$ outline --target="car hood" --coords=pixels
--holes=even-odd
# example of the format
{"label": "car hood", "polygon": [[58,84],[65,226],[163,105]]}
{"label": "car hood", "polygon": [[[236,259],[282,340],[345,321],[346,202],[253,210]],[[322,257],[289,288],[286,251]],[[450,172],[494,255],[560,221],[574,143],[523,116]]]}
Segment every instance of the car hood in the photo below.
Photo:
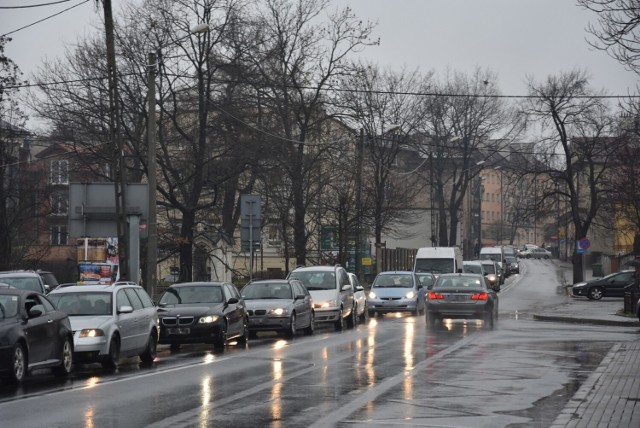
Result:
{"label": "car hood", "polygon": [[111,321],[113,317],[109,315],[99,316],[78,316],[70,315],[69,317],[71,325],[72,330],[75,331],[85,329],[96,328],[100,328]]}
{"label": "car hood", "polygon": [[211,306],[201,306],[185,305],[181,305],[162,307],[158,307],[158,316],[161,318],[165,316],[196,316],[205,314],[216,313],[221,313],[223,310],[223,304],[221,303]]}
{"label": "car hood", "polygon": [[311,290],[309,291],[315,303],[316,302],[323,302],[329,300],[338,298],[338,294],[337,290],[333,289],[331,290]]}
{"label": "car hood", "polygon": [[405,296],[408,292],[412,291],[416,292],[411,288],[389,287],[373,287],[370,291],[374,292],[377,297],[382,298],[400,298]]}
{"label": "car hood", "polygon": [[257,299],[255,300],[245,300],[245,302],[247,309],[251,310],[270,309],[279,307],[284,308],[291,306],[292,303],[292,299]]}

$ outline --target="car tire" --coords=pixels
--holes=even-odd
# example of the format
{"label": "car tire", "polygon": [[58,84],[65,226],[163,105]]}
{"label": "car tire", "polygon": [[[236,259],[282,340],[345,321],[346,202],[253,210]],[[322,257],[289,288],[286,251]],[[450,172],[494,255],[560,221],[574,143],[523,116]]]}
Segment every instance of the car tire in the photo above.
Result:
{"label": "car tire", "polygon": [[311,312],[309,325],[304,329],[304,333],[307,335],[313,335],[315,330],[315,316],[314,312]]}
{"label": "car tire", "polygon": [[293,311],[290,317],[290,320],[288,328],[284,332],[286,337],[289,338],[294,338],[296,333],[296,315]]}
{"label": "car tire", "polygon": [[426,320],[427,327],[431,328],[435,327],[436,318],[435,315],[427,311],[425,316]]}
{"label": "car tire", "polygon": [[349,328],[353,328],[356,326],[357,322],[357,306],[354,305],[349,316],[346,320],[347,326]]}
{"label": "car tire", "polygon": [[143,353],[142,352],[139,356],[142,362],[150,364],[154,361],[157,355],[157,335],[154,330],[149,335],[147,344]]}
{"label": "car tire", "polygon": [[370,312],[365,303],[365,307],[361,315],[359,315],[359,321],[362,323],[366,323],[368,318],[369,315],[370,317]]}
{"label": "car tire", "polygon": [[494,329],[495,325],[495,318],[494,314],[493,309],[489,313],[485,313],[483,318],[484,324],[485,329],[490,329],[490,330]]}
{"label": "car tire", "polygon": [[109,345],[108,354],[104,356],[101,362],[102,367],[107,370],[113,370],[117,369],[119,361],[120,353],[120,343],[118,337],[112,337]]}
{"label": "car tire", "polygon": [[13,365],[13,369],[2,379],[6,382],[12,384],[17,384],[21,383],[26,375],[27,371],[28,364],[27,355],[24,346],[20,343],[16,343],[13,348],[11,359],[11,364]]}
{"label": "car tire", "polygon": [[219,348],[223,348],[226,344],[227,341],[228,325],[225,319],[224,324],[221,329],[218,335],[215,339],[213,343],[214,343],[214,347]]}
{"label": "car tire", "polygon": [[593,287],[589,289],[587,293],[587,297],[591,300],[600,300],[603,296],[603,289],[600,287]]}
{"label": "car tire", "polygon": [[342,315],[342,308],[340,308],[339,314],[339,318],[334,323],[334,327],[336,331],[341,331],[345,329],[345,320]]}
{"label": "car tire", "polygon": [[73,347],[71,339],[66,337],[62,345],[61,354],[60,360],[61,360],[60,364],[54,367],[53,370],[54,375],[60,377],[64,377],[69,375],[72,369],[73,361]]}
{"label": "car tire", "polygon": [[239,345],[243,346],[247,345],[249,340],[249,336],[248,319],[245,318],[243,324],[243,330],[237,341]]}

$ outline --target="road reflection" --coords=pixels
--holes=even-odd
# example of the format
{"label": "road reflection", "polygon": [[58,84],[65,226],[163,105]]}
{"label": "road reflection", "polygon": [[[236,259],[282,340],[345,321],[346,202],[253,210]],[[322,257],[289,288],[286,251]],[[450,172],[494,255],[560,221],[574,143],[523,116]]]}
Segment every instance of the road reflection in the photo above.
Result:
{"label": "road reflection", "polygon": [[209,421],[211,404],[214,398],[212,376],[207,376],[202,379],[201,384],[200,400],[201,404],[201,410],[199,416],[199,424],[201,428],[207,428]]}

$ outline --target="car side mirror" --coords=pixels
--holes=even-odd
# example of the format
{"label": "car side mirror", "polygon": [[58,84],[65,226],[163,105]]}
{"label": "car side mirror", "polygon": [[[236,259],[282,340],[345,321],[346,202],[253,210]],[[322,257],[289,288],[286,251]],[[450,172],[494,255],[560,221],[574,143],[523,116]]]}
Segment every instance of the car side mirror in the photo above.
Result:
{"label": "car side mirror", "polygon": [[348,291],[352,289],[352,286],[350,284],[346,284],[342,286],[341,291]]}
{"label": "car side mirror", "polygon": [[295,295],[294,300],[304,300],[306,296],[303,294],[297,294],[299,295]]}
{"label": "car side mirror", "polygon": [[28,314],[29,316],[29,318],[36,318],[42,316],[44,312],[43,307],[40,305],[35,305],[30,309]]}
{"label": "car side mirror", "polygon": [[228,305],[232,304],[236,304],[240,301],[237,298],[233,297],[231,297],[227,302]]}
{"label": "car side mirror", "polygon": [[125,313],[132,313],[133,311],[133,307],[128,305],[122,305],[124,306],[120,306],[117,311],[118,314]]}

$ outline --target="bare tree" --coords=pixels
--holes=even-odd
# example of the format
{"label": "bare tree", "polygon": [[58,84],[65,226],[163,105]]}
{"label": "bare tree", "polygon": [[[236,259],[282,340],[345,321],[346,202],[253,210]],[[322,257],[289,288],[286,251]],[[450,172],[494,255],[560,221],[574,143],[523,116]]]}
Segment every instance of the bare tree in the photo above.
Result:
{"label": "bare tree", "polygon": [[597,14],[597,25],[589,24],[587,31],[597,39],[590,44],[599,49],[605,50],[614,58],[636,73],[640,75],[640,6],[637,0],[577,0],[579,5]]}
{"label": "bare tree", "polygon": [[[544,136],[538,145],[537,162],[533,171],[538,177],[548,177],[545,186],[537,191],[538,205],[541,209],[559,196],[568,203],[571,214],[572,224],[576,240],[586,237],[594,223],[604,200],[611,191],[610,178],[610,168],[622,141],[613,137],[615,122],[610,115],[609,109],[600,94],[589,87],[587,74],[583,71],[576,70],[555,76],[549,76],[544,83],[539,84],[530,79],[529,84],[530,99],[526,102],[525,111],[529,117],[540,124]],[[573,253],[573,280],[577,282],[583,280],[583,261],[580,254]]]}

